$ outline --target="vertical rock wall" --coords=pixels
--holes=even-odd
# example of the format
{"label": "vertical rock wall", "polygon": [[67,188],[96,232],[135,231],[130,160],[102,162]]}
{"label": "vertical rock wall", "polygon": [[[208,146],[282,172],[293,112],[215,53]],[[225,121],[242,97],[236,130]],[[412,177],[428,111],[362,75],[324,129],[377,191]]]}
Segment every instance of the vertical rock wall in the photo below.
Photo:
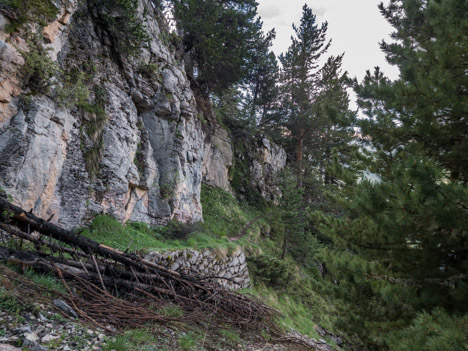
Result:
{"label": "vertical rock wall", "polygon": [[[43,217],[54,215],[54,220],[69,228],[78,226],[98,213],[108,213],[123,221],[142,221],[152,224],[164,223],[172,217],[187,222],[200,221],[202,217],[200,198],[201,171],[205,137],[202,130],[194,97],[182,65],[163,41],[164,35],[157,20],[159,15],[147,1],[141,1],[139,11],[151,39],[147,46],[138,55],[132,56],[116,52],[108,33],[87,9],[86,2],[72,1],[56,2],[61,6],[59,16],[44,29],[43,45],[49,48],[48,55],[57,62],[62,71],[82,70],[91,75],[89,85],[91,103],[97,87],[104,97],[105,123],[94,135],[86,131],[98,123],[95,116],[74,106],[65,106],[56,99],[60,81],[47,93],[26,94],[28,87],[23,85],[22,66],[25,62],[18,51],[19,46],[27,50],[24,32],[9,34],[4,30],[9,21],[5,15],[0,15],[0,185],[14,198],[15,202]],[[88,162],[91,157],[97,158],[96,169],[91,171]]]}
{"label": "vertical rock wall", "polygon": [[[32,93],[26,83],[24,68],[25,61],[20,53],[30,50],[25,29],[9,34],[5,29],[9,22],[8,14],[0,9],[0,187],[5,189],[19,205],[39,216],[49,218],[68,228],[80,227],[99,213],[109,214],[122,221],[142,221],[153,225],[162,224],[173,218],[187,223],[203,220],[200,199],[201,181],[231,191],[229,171],[234,163],[232,141],[228,132],[217,125],[202,126],[203,113],[199,111],[184,68],[167,39],[168,35],[159,13],[153,7],[151,1],[140,0],[138,14],[151,40],[135,56],[118,52],[115,39],[86,1],[70,0],[57,1],[59,14],[44,28],[40,42],[49,57],[57,63],[59,70],[50,89]],[[265,198],[274,198],[267,186],[274,173],[283,166],[283,155],[276,147],[266,142],[256,148],[259,153],[252,164],[253,184],[257,185]],[[60,99],[60,92],[74,87],[67,87],[65,77],[69,72],[81,72],[89,92],[88,109]],[[102,100],[103,118],[95,110],[98,99]]]}

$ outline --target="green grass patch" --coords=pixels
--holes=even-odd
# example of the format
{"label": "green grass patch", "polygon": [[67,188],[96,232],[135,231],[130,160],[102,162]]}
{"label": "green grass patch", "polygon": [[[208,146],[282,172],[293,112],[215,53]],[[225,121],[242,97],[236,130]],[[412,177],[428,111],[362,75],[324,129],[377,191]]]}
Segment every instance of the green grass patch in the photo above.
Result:
{"label": "green grass patch", "polygon": [[[279,259],[280,252],[279,245],[273,247],[260,244],[262,251],[261,255],[250,257],[248,261],[250,274],[253,281],[253,288],[242,291],[256,296],[269,305],[281,312],[282,316],[277,321],[288,332],[291,328],[305,335],[315,338],[321,338],[316,329],[317,325],[335,333],[340,334],[335,326],[338,314],[338,307],[332,299],[325,293],[322,279],[314,270],[306,269],[298,264],[289,256],[284,260]],[[334,345],[331,340],[329,344]]]}
{"label": "green grass patch", "polygon": [[205,230],[214,236],[221,237],[231,237],[239,235],[245,225],[259,213],[253,208],[239,202],[230,194],[222,189],[205,185],[202,185],[201,199],[203,210]]}
{"label": "green grass patch", "polygon": [[27,308],[24,303],[20,302],[18,298],[13,294],[6,289],[2,287],[0,287],[0,310],[9,312],[16,313],[26,310]]}
{"label": "green grass patch", "polygon": [[201,336],[200,335],[193,332],[189,332],[180,336],[178,340],[178,343],[182,350],[193,351],[201,349],[198,346],[201,340]]}
{"label": "green grass patch", "polygon": [[115,337],[108,340],[106,345],[103,347],[103,351],[109,351],[113,350],[118,351],[128,351],[139,350],[143,351],[150,350],[154,350],[150,343],[157,343],[158,341],[156,334],[149,329],[135,329],[133,330],[129,330]]}
{"label": "green grass patch", "polygon": [[266,224],[264,219],[258,219],[249,229],[246,235],[237,242],[230,242],[229,238],[240,234],[245,225],[253,218],[260,214],[250,207],[244,207],[229,193],[221,189],[203,185],[202,190],[202,203],[204,211],[204,223],[197,223],[190,225],[183,224],[173,220],[166,226],[151,228],[146,223],[128,223],[124,225],[109,215],[97,215],[89,227],[82,230],[82,235],[98,242],[118,249],[123,251],[128,249],[133,252],[146,253],[152,251],[165,251],[191,248],[198,249],[226,248],[229,252],[235,250],[237,246],[247,244],[255,246],[256,237],[260,236],[261,226]]}
{"label": "green grass patch", "polygon": [[173,304],[169,304],[165,306],[158,308],[155,312],[159,314],[160,315],[167,317],[182,317],[184,314],[184,312],[179,305]]}
{"label": "green grass patch", "polygon": [[242,341],[238,331],[237,330],[229,329],[221,329],[220,328],[219,333],[224,339],[228,344],[235,346],[241,343]]}
{"label": "green grass patch", "polygon": [[26,277],[27,277],[34,282],[46,288],[56,292],[65,293],[67,292],[60,280],[50,273],[42,273],[35,271],[30,268],[26,268]]}
{"label": "green grass patch", "polygon": [[217,238],[203,232],[197,231],[191,233],[184,239],[168,239],[171,233],[167,233],[167,227],[150,228],[145,223],[130,223],[123,225],[118,221],[112,217],[105,215],[99,215],[93,221],[90,227],[82,230],[81,234],[102,244],[110,246],[123,251],[127,250],[144,254],[153,251],[162,251],[177,250],[191,248],[200,249],[222,247],[234,250],[236,245],[222,238]]}

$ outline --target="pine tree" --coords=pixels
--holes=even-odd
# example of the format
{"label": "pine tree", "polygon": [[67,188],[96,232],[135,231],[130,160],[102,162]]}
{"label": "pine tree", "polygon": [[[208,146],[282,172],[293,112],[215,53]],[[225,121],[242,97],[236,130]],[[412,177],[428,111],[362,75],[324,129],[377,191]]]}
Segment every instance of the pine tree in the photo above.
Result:
{"label": "pine tree", "polygon": [[[400,67],[400,78],[393,82],[384,77],[378,68],[372,75],[369,71],[362,83],[357,85],[358,103],[366,115],[360,123],[362,136],[362,153],[367,155],[367,170],[356,181],[349,183],[342,197],[336,197],[342,209],[339,216],[321,217],[321,230],[333,239],[334,249],[329,251],[328,264],[331,274],[341,283],[336,289],[338,295],[348,302],[349,311],[344,326],[351,332],[357,333],[370,349],[383,349],[402,350],[412,331],[408,329],[404,333],[406,340],[389,339],[388,335],[407,326],[419,311],[440,308],[453,315],[464,315],[468,309],[468,227],[467,146],[468,140],[466,55],[468,26],[468,3],[457,0],[391,0],[388,6],[380,5],[381,12],[395,28],[392,38],[395,42],[380,44],[390,62]],[[366,320],[366,328],[362,329],[362,320]],[[446,345],[447,350],[459,350]]]}
{"label": "pine tree", "polygon": [[351,156],[356,147],[350,144],[355,132],[354,128],[356,124],[355,113],[349,110],[349,95],[347,90],[350,86],[351,81],[347,76],[347,72],[342,72],[341,66],[344,54],[330,57],[321,69],[317,89],[318,93],[315,99],[313,109],[315,124],[315,128],[311,130],[304,145],[306,155],[310,165],[318,174],[314,177],[326,185],[337,183],[329,170],[333,163],[333,154],[337,157],[337,161],[343,164],[351,165],[353,161]]}
{"label": "pine tree", "polygon": [[[300,184],[305,182],[320,183],[324,182],[328,184],[333,182],[327,169],[332,162],[333,149],[337,150],[343,163],[349,162],[350,147],[348,143],[353,133],[354,115],[348,108],[349,100],[347,88],[351,85],[346,73],[341,70],[343,55],[329,57],[322,68],[319,64],[319,60],[326,52],[330,44],[326,39],[327,23],[320,25],[316,24],[316,18],[311,9],[304,5],[303,10],[303,16],[299,27],[294,26],[296,37],[292,37],[292,44],[286,53],[279,57],[282,64],[281,79],[281,93],[283,110],[278,123],[289,142],[291,153],[295,155],[296,173]],[[289,133],[284,133],[285,128]]]}
{"label": "pine tree", "polygon": [[285,127],[289,130],[293,145],[295,156],[296,170],[300,186],[302,178],[303,164],[304,141],[310,133],[316,127],[313,109],[313,104],[318,92],[319,70],[318,60],[328,49],[330,42],[326,40],[327,22],[323,23],[319,26],[316,22],[316,16],[308,6],[304,4],[300,27],[293,26],[296,36],[292,38],[292,43],[287,52],[279,57],[283,67],[281,73],[283,116]]}
{"label": "pine tree", "polygon": [[280,210],[281,222],[285,228],[284,232],[281,258],[284,259],[288,251],[290,250],[289,245],[297,247],[303,244],[305,234],[304,230],[305,226],[304,210],[303,189],[297,187],[297,180],[289,169],[286,169],[281,176],[281,187],[282,195],[279,206]]}
{"label": "pine tree", "polygon": [[249,73],[252,55],[255,50],[254,44],[261,31],[261,23],[257,17],[257,3],[253,0],[174,0],[174,13],[178,28],[182,36],[184,55],[188,70],[195,81],[197,87],[207,94],[214,93],[221,93],[225,90],[241,82]]}
{"label": "pine tree", "polygon": [[254,45],[256,49],[252,52],[251,67],[250,73],[245,80],[244,87],[247,92],[244,101],[244,109],[252,127],[264,127],[269,123],[276,108],[278,96],[278,85],[277,87],[279,72],[278,62],[275,55],[271,50],[272,41],[276,35],[275,31],[273,30],[264,35],[263,33],[257,37]]}

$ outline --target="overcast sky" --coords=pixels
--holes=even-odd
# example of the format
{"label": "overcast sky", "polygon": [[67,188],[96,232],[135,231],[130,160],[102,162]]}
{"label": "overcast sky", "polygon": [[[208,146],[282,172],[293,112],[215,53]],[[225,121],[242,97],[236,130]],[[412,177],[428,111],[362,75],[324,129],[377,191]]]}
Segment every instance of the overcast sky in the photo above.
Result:
{"label": "overcast sky", "polygon": [[264,30],[276,29],[277,36],[273,46],[273,50],[277,56],[281,53],[286,51],[291,42],[290,38],[293,33],[292,23],[299,25],[302,14],[302,7],[306,2],[316,15],[319,23],[328,21],[328,38],[332,38],[332,44],[327,54],[337,55],[345,52],[343,63],[343,68],[348,71],[351,77],[356,76],[360,81],[364,76],[367,69],[372,70],[376,66],[380,66],[385,74],[392,79],[398,78],[398,70],[393,66],[388,65],[383,54],[380,50],[378,43],[383,39],[389,39],[389,35],[393,29],[381,15],[377,7],[381,0],[257,0],[259,4],[258,11],[264,23]]}

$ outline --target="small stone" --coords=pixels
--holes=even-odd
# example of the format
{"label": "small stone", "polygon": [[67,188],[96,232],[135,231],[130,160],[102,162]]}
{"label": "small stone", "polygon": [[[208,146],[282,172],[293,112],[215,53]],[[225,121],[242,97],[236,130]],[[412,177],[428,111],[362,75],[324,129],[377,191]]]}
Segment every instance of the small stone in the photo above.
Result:
{"label": "small stone", "polygon": [[28,333],[32,333],[32,331],[30,327],[28,326],[22,326],[24,327],[17,328],[13,330],[13,334],[19,334]]}
{"label": "small stone", "polygon": [[78,318],[78,315],[65,301],[57,299],[53,301],[53,304],[64,312],[68,315],[74,317],[74,318]]}
{"label": "small stone", "polygon": [[41,339],[41,343],[48,343],[59,338],[59,336],[51,335],[52,334],[48,334],[44,336]]}
{"label": "small stone", "polygon": [[0,351],[21,351],[21,349],[15,347],[7,344],[0,344]]}
{"label": "small stone", "polygon": [[39,338],[38,336],[35,332],[31,332],[29,333],[25,333],[24,336],[26,340],[30,341],[35,342],[40,339]]}
{"label": "small stone", "polygon": [[39,317],[40,321],[44,322],[47,321],[47,318],[40,313],[39,312]]}
{"label": "small stone", "polygon": [[110,325],[106,326],[106,329],[112,332],[116,332],[117,331],[116,328]]}

